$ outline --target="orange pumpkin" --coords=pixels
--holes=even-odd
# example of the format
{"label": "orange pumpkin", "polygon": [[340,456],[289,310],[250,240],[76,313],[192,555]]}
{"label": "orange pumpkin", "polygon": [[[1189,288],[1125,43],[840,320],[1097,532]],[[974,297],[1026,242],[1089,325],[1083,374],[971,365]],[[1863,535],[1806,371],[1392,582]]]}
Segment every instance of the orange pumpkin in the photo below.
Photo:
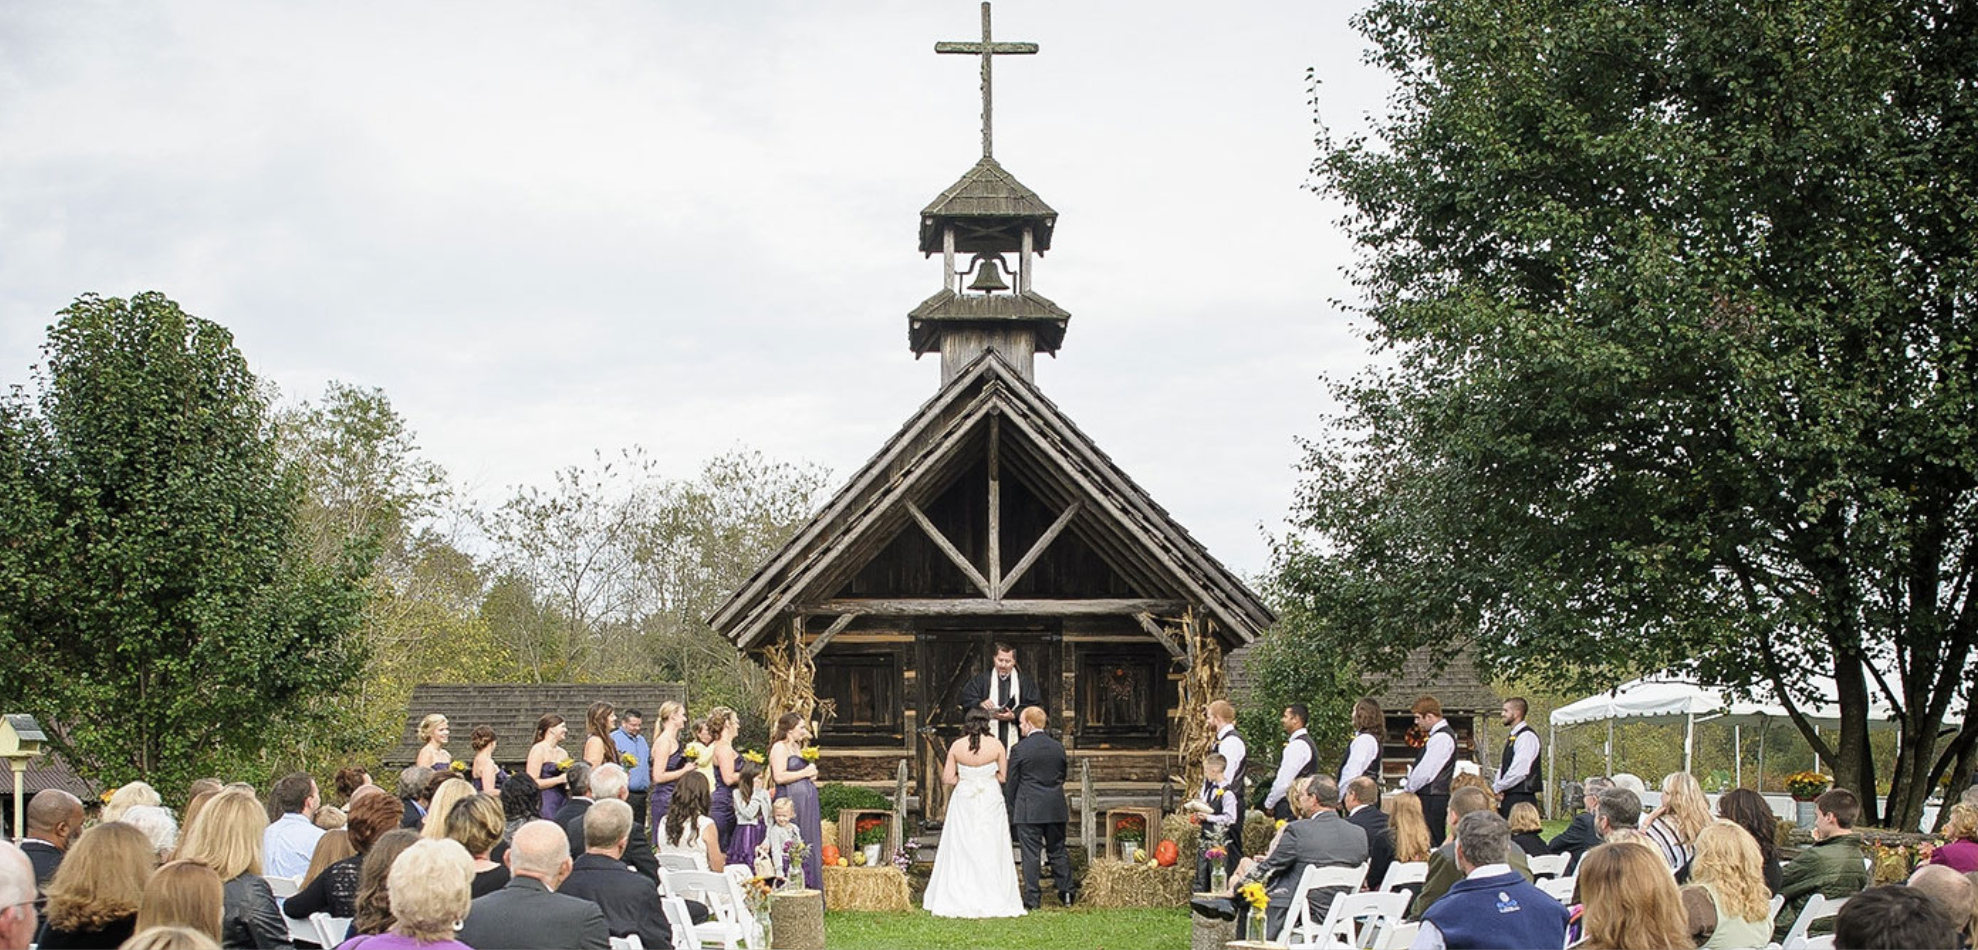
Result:
{"label": "orange pumpkin", "polygon": [[1154,852],[1154,860],[1162,867],[1170,867],[1175,865],[1178,859],[1178,847],[1173,840],[1162,840],[1157,846]]}
{"label": "orange pumpkin", "polygon": [[836,866],[839,860],[840,854],[839,848],[833,844],[825,844],[821,851],[822,860],[825,865]]}

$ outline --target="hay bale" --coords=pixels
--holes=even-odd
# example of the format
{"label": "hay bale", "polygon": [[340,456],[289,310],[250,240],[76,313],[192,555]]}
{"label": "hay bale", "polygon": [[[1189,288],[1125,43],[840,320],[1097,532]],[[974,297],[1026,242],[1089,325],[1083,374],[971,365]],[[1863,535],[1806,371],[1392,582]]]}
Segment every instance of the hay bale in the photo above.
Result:
{"label": "hay bale", "polygon": [[1266,853],[1270,843],[1276,834],[1275,820],[1264,813],[1253,809],[1246,814],[1242,831],[1243,855],[1261,855]]}
{"label": "hay bale", "polygon": [[834,844],[838,843],[837,822],[833,819],[828,818],[821,821],[821,841],[809,843],[815,848],[821,848],[823,844]]}
{"label": "hay bale", "polygon": [[1136,864],[1101,858],[1089,866],[1081,883],[1080,905],[1108,909],[1133,908],[1167,908],[1186,906],[1191,894],[1193,885],[1193,868],[1180,865],[1150,868],[1143,864]]}
{"label": "hay bale", "polygon": [[824,888],[827,911],[912,911],[907,878],[897,867],[888,865],[879,867],[824,867]]}
{"label": "hay bale", "polygon": [[1184,861],[1199,854],[1200,844],[1200,827],[1189,820],[1189,816],[1183,813],[1175,813],[1167,816],[1161,821],[1161,834],[1164,839],[1174,841]]}

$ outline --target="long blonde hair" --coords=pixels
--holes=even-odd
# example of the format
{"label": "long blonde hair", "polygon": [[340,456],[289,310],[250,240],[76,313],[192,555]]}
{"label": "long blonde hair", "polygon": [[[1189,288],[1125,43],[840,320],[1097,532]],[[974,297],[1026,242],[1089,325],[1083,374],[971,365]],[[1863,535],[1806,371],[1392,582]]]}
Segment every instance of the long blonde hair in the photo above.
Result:
{"label": "long blonde hair", "polygon": [[177,858],[199,862],[213,869],[225,882],[245,873],[263,874],[263,835],[268,824],[265,809],[251,792],[229,787],[212,798],[182,835]]}
{"label": "long blonde hair", "polygon": [[50,928],[69,932],[98,930],[117,920],[135,915],[141,904],[146,881],[155,869],[158,855],[148,836],[126,822],[107,822],[95,826],[77,838],[46,890],[46,918]]}
{"label": "long blonde hair", "polygon": [[1413,793],[1403,792],[1388,796],[1381,806],[1389,819],[1389,829],[1394,841],[1395,851],[1394,860],[1398,862],[1423,862],[1428,860],[1430,839],[1420,799]]}
{"label": "long blonde hair", "polygon": [[1703,828],[1711,822],[1708,802],[1694,776],[1686,772],[1674,772],[1666,775],[1662,784],[1662,802],[1649,817],[1647,824],[1663,818],[1676,833],[1678,842],[1682,844],[1692,844]]}
{"label": "long blonde hair", "polygon": [[1650,846],[1628,843],[1607,843],[1589,850],[1579,866],[1577,881],[1584,908],[1585,937],[1580,946],[1586,950],[1657,950],[1661,948],[1694,948],[1686,916],[1675,882],[1659,852]]}
{"label": "long blonde hair", "polygon": [[185,927],[205,934],[216,943],[220,939],[224,909],[224,890],[220,877],[212,868],[194,861],[180,860],[170,862],[158,868],[146,884],[134,928],[139,931],[160,927]]}
{"label": "long blonde hair", "polygon": [[304,887],[330,865],[353,856],[357,853],[352,845],[347,830],[342,827],[325,832],[319,839],[312,853],[309,865],[301,879]]}
{"label": "long blonde hair", "polygon": [[1692,865],[1691,879],[1694,884],[1711,886],[1727,911],[1743,920],[1765,920],[1769,915],[1769,891],[1763,879],[1762,859],[1757,842],[1740,825],[1726,819],[1715,819],[1696,836],[1696,851]]}
{"label": "long blonde hair", "polygon": [[422,838],[430,840],[442,840],[447,838],[446,829],[449,814],[459,802],[475,795],[477,791],[472,783],[462,779],[454,778],[441,783],[434,792],[420,832]]}

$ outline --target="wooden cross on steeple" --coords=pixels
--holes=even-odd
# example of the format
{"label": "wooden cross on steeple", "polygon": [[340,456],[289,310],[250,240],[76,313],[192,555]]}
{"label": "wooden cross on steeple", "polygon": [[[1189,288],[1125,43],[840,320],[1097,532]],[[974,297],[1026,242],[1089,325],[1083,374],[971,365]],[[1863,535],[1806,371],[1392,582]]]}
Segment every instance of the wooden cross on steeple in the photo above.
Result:
{"label": "wooden cross on steeple", "polygon": [[1025,42],[993,43],[991,33],[991,3],[986,0],[981,4],[981,25],[982,33],[980,42],[936,42],[935,52],[945,54],[979,54],[981,58],[982,132],[983,154],[985,158],[992,157],[992,59],[994,55],[1035,54],[1039,48],[1037,44]]}

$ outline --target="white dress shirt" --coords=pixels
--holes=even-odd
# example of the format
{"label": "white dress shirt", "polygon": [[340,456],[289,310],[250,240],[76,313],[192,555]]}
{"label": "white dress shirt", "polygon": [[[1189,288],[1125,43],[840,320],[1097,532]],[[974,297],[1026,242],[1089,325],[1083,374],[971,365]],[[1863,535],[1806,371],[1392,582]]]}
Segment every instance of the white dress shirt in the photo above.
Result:
{"label": "white dress shirt", "polygon": [[263,866],[265,874],[270,876],[299,878],[307,872],[316,844],[325,832],[301,814],[292,812],[285,814],[268,826],[264,834]]}
{"label": "white dress shirt", "polygon": [[1445,720],[1438,723],[1427,736],[1423,758],[1409,771],[1404,782],[1403,791],[1419,794],[1431,784],[1456,752],[1453,731]]}
{"label": "white dress shirt", "polygon": [[1299,740],[1306,735],[1307,730],[1301,727],[1293,732],[1289,737],[1268,797],[1262,805],[1266,813],[1287,795],[1294,781],[1310,762],[1311,750],[1309,744]]}
{"label": "white dress shirt", "polygon": [[1527,725],[1521,723],[1513,743],[1513,756],[1509,763],[1500,767],[1500,776],[1493,784],[1493,790],[1501,794],[1507,789],[1523,783],[1531,773],[1540,751],[1540,742],[1535,731]]}
{"label": "white dress shirt", "polygon": [[1372,764],[1379,760],[1380,752],[1380,741],[1371,734],[1363,732],[1355,736],[1349,747],[1347,759],[1339,775],[1339,784],[1342,790],[1351,779],[1363,775]]}
{"label": "white dress shirt", "polygon": [[1222,726],[1217,735],[1217,742],[1215,748],[1223,754],[1227,760],[1224,773],[1227,783],[1233,786],[1240,780],[1244,763],[1247,755],[1247,747],[1233,725]]}

